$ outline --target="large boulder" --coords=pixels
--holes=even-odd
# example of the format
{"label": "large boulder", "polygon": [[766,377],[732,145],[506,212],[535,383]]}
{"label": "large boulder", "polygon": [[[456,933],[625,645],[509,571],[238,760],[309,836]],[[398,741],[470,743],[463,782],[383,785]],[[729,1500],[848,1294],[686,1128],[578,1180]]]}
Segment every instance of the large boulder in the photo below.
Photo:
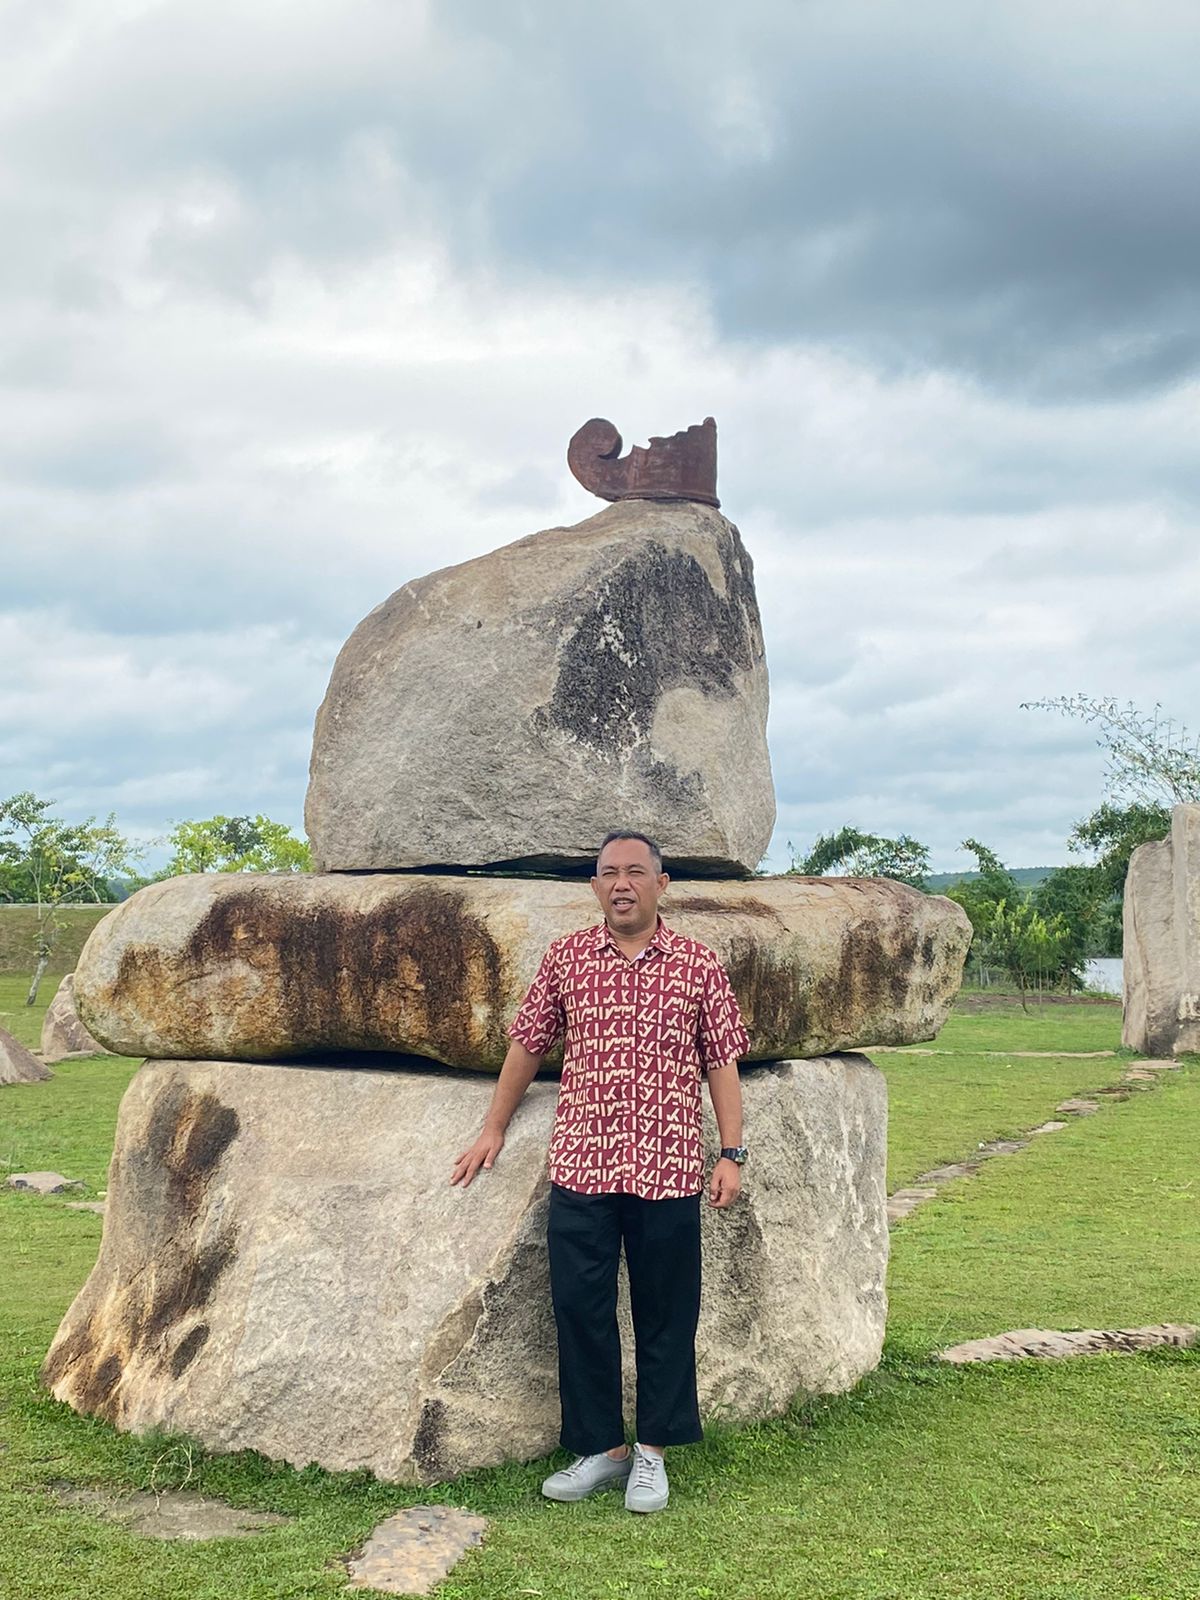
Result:
{"label": "large boulder", "polygon": [[316,719],[305,820],[317,870],[521,865],[550,871],[589,863],[606,830],[625,826],[656,837],[675,870],[727,876],[752,872],[767,848],[776,811],[765,733],[769,685],[751,564],[736,527],[711,506],[627,499],[578,525],[540,532],[494,552],[407,583],[360,622],[341,651]]}
{"label": "large boulder", "polygon": [[[127,1430],[181,1429],[217,1451],[252,1449],[301,1467],[311,1461],[333,1470],[368,1468],[384,1479],[439,1480],[503,1460],[538,1458],[558,1442],[556,1351],[545,1254],[546,1152],[556,1087],[536,1082],[515,1115],[498,1164],[463,1191],[447,1182],[454,1157],[475,1138],[490,1097],[490,1084],[408,1071],[153,1061],[134,1076],[120,1108],[101,1252],[45,1358],[43,1378],[58,1398]],[[862,1057],[834,1057],[743,1072],[749,1162],[741,1200],[725,1212],[703,1208],[704,1295],[697,1347],[702,1412],[731,1422],[780,1414],[799,1392],[843,1392],[877,1363],[884,1331],[886,1091],[882,1074]],[[707,1112],[710,1157],[718,1134]]]}
{"label": "large boulder", "polygon": [[1183,1052],[1200,1052],[1200,804],[1187,804],[1174,807],[1169,837],[1139,846],[1131,856],[1125,887],[1123,953],[1124,1003],[1123,1044],[1145,1055],[1167,1059]]}
{"label": "large boulder", "polygon": [[102,1045],[87,1031],[78,1015],[74,997],[73,974],[69,973],[63,977],[43,1019],[41,1035],[41,1053],[44,1060],[53,1063],[66,1059],[84,1057],[107,1053]]}
{"label": "large boulder", "polygon": [[[508,1044],[506,1030],[550,940],[600,919],[597,903],[584,883],[480,876],[211,874],[171,878],[138,891],[100,922],[77,961],[75,989],[81,1016],[94,1036],[120,1055],[238,1060],[276,1059],[320,1052],[389,1051],[491,1073],[500,1069]],[[958,989],[971,927],[960,906],[884,879],[780,878],[746,881],[689,880],[672,884],[662,910],[672,925],[715,949],[727,966],[749,1030],[753,1059],[813,1056],[860,1046],[914,1042],[935,1036]]]}
{"label": "large boulder", "polygon": [[0,1028],[0,1086],[46,1080],[53,1076],[49,1069],[10,1033]]}

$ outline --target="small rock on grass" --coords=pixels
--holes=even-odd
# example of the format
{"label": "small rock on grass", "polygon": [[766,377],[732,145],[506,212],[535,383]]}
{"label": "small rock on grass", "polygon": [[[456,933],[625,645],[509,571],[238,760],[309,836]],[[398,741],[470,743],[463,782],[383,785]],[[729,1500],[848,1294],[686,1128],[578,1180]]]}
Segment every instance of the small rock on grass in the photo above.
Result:
{"label": "small rock on grass", "polygon": [[425,1595],[442,1582],[467,1549],[480,1544],[487,1527],[487,1520],[450,1506],[415,1506],[395,1514],[377,1526],[359,1553],[347,1559],[351,1588],[371,1588],[405,1595]]}
{"label": "small rock on grass", "polygon": [[69,1179],[58,1173],[49,1171],[34,1172],[11,1174],[7,1180],[7,1187],[20,1190],[30,1190],[42,1195],[56,1194],[71,1189],[83,1189],[82,1181]]}

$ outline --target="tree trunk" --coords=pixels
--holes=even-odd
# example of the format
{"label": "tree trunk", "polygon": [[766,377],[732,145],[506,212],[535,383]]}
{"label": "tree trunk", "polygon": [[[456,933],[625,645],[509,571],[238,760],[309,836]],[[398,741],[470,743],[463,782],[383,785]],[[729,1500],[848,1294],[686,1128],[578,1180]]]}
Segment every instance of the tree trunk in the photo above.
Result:
{"label": "tree trunk", "polygon": [[36,1002],[39,988],[49,962],[50,954],[48,950],[40,952],[29,992],[25,1002],[25,1006],[33,1006]]}

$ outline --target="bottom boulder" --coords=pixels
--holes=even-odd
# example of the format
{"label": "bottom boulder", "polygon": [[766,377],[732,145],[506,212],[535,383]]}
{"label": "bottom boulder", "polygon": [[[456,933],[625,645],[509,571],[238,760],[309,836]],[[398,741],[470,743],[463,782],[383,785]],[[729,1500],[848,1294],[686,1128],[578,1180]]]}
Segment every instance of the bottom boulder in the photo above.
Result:
{"label": "bottom boulder", "polygon": [[[448,1183],[453,1158],[476,1138],[493,1085],[450,1071],[151,1060],[133,1078],[120,1108],[101,1254],[48,1351],[42,1378],[60,1400],[135,1433],[158,1427],[190,1434],[215,1451],[252,1449],[293,1464],[370,1470],[385,1480],[438,1481],[505,1460],[538,1458],[556,1446],[559,1426],[555,1338],[546,1262],[546,1152],[557,1084],[535,1082],[517,1111],[496,1166],[463,1190]],[[843,1392],[877,1363],[883,1341],[888,1237],[885,1205],[886,1091],[883,1075],[863,1056],[835,1056],[742,1069],[749,1160],[740,1200],[725,1211],[703,1206],[704,1292],[696,1355],[704,1417],[736,1422],[781,1414],[799,1392]],[[626,1353],[633,1348],[623,1282],[621,1320]],[[709,1155],[718,1137],[706,1104]]]}

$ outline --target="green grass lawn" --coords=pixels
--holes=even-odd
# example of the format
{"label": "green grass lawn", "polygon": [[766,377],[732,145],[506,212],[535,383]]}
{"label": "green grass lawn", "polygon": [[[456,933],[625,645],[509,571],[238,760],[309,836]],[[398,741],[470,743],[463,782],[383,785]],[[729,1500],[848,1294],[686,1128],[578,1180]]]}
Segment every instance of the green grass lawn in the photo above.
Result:
{"label": "green grass lawn", "polygon": [[1077,1000],[1067,1003],[1030,1001],[1027,1013],[1013,997],[989,1003],[985,998],[975,995],[963,999],[933,1044],[921,1048],[975,1051],[1019,1051],[1024,1050],[1078,1052],[1118,1050],[1121,1043],[1121,1003]]}
{"label": "green grass lawn", "polygon": [[[364,1475],[291,1470],[250,1454],[211,1458],[182,1439],[128,1437],[51,1402],[35,1380],[42,1353],[95,1255],[101,1220],[51,1200],[0,1192],[0,1594],[36,1600],[272,1600],[344,1594],[343,1574],[331,1563],[392,1509],[432,1500],[464,1505],[492,1519],[487,1541],[437,1591],[442,1600],[538,1595],[554,1600],[657,1596],[733,1600],[1199,1600],[1200,1587],[1200,1354],[1189,1352],[954,1369],[930,1362],[940,1344],[1023,1325],[1086,1326],[1200,1319],[1200,1066],[1166,1080],[947,1187],[892,1233],[889,1339],[883,1364],[850,1394],[803,1403],[784,1419],[737,1432],[712,1430],[704,1444],[672,1455],[672,1506],[660,1517],[631,1518],[615,1494],[572,1506],[548,1505],[537,1494],[546,1463],[482,1472],[452,1485],[415,1490],[381,1484]],[[1115,1048],[1119,1007],[1046,1007],[1044,1012],[957,1015],[936,1044],[953,1056],[880,1055],[889,1083],[892,1188],[932,1163],[969,1154],[980,1141],[1045,1121],[1060,1098],[1116,1079],[1122,1060],[998,1059],[984,1050]],[[52,1166],[102,1189],[118,1097],[137,1063],[106,1060],[62,1064],[52,1082],[0,1090],[0,1157],[7,1166]],[[57,1508],[47,1491],[54,1480],[139,1488],[186,1485],[296,1520],[248,1540],[173,1545],[136,1537],[85,1513]]]}

